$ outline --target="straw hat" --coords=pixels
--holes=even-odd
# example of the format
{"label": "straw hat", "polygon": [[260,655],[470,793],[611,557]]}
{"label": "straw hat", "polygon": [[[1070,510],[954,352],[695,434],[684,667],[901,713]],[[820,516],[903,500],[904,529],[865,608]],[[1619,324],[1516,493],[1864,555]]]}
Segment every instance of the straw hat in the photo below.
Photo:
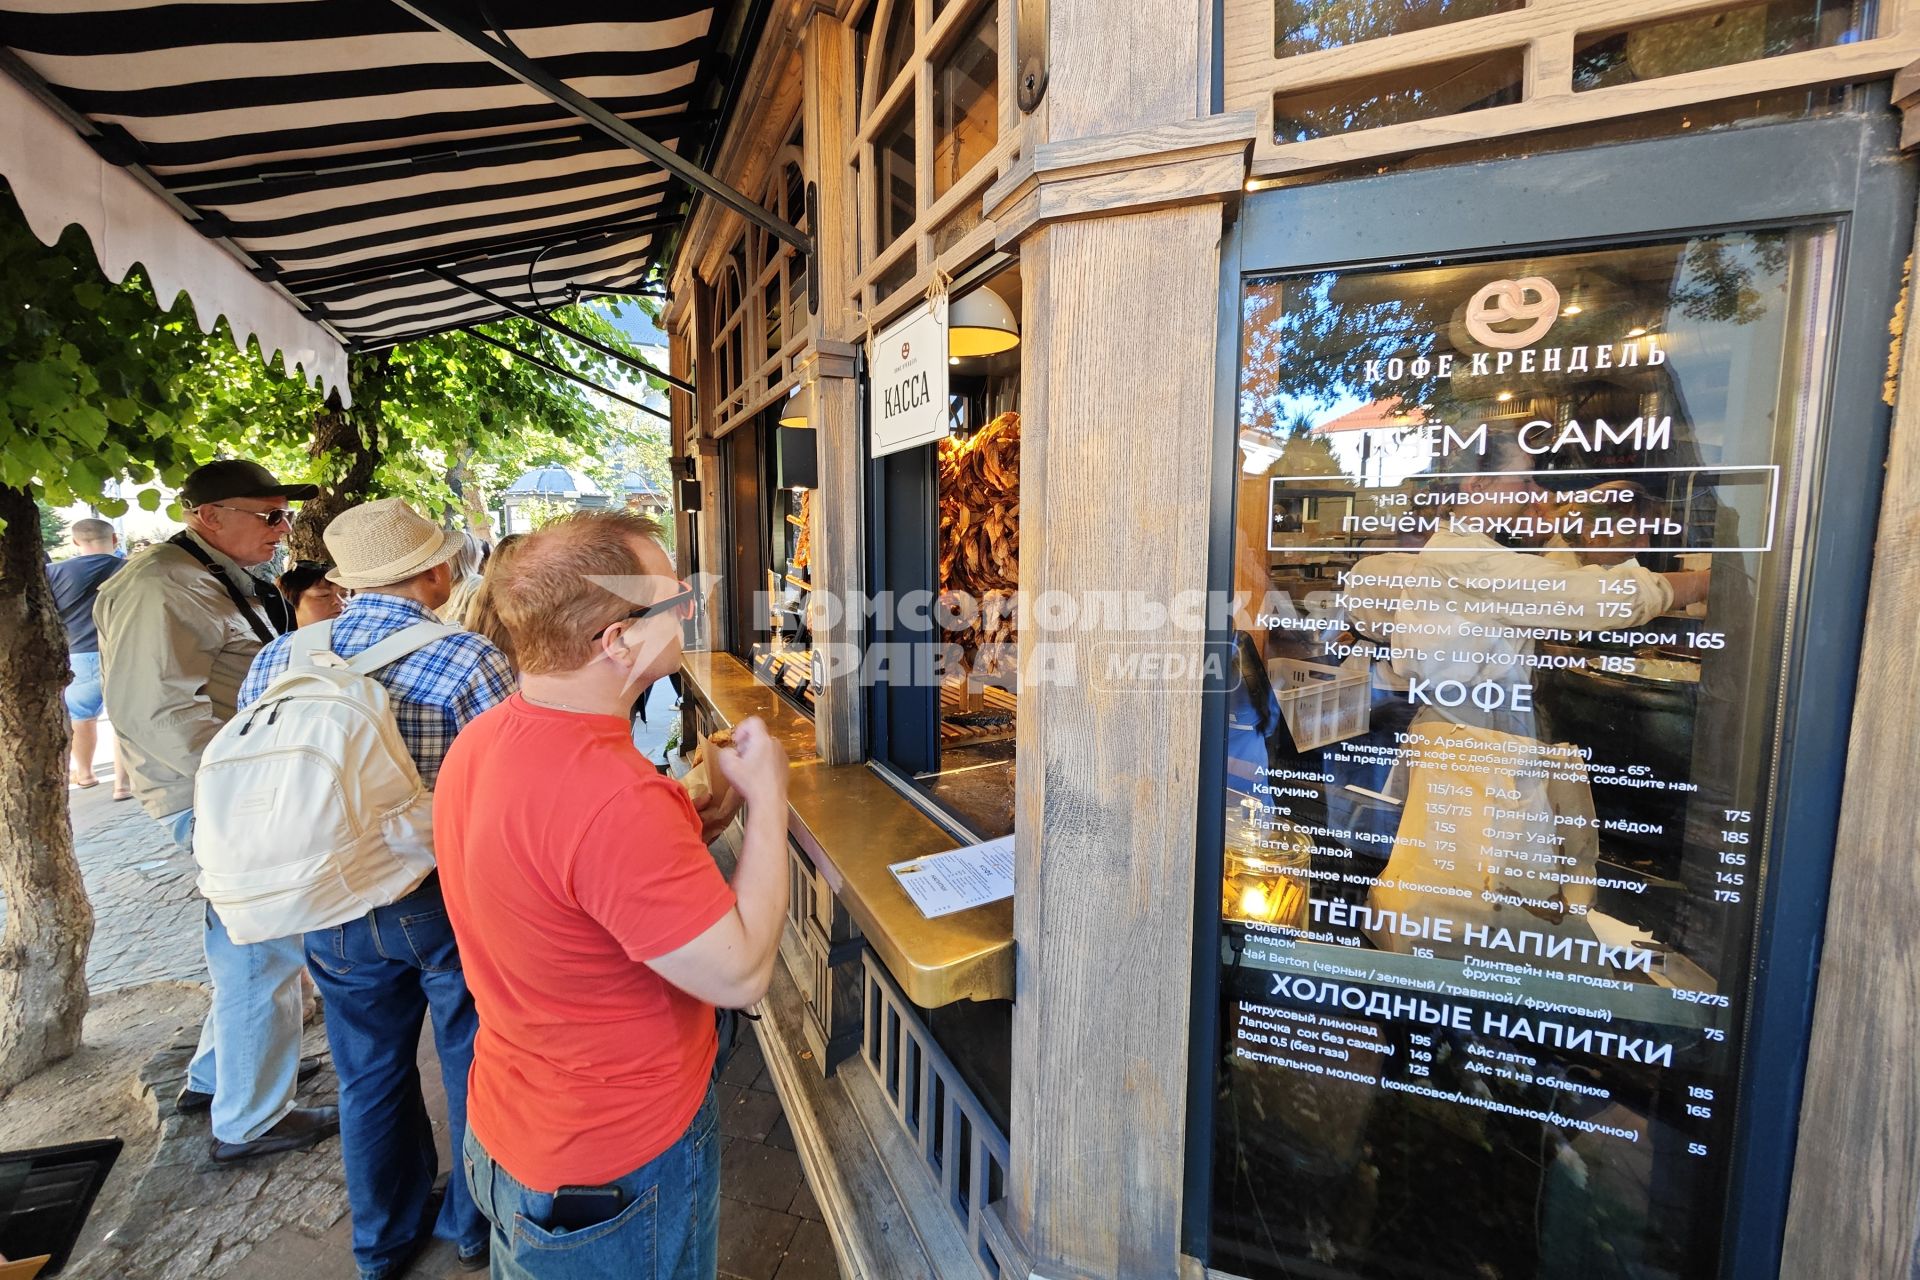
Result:
{"label": "straw hat", "polygon": [[395,584],[450,560],[465,545],[463,531],[442,529],[398,498],[385,498],[348,508],[329,523],[322,537],[336,565],[327,575],[329,581],[349,589],[366,589]]}

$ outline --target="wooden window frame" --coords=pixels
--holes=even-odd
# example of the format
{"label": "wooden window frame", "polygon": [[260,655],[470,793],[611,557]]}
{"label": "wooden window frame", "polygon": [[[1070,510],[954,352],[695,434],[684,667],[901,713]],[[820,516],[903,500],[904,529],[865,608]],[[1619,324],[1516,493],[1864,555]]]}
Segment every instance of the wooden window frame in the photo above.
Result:
{"label": "wooden window frame", "polygon": [[[874,0],[873,21],[858,102],[853,148],[862,258],[853,286],[853,303],[875,324],[887,323],[921,295],[937,270],[952,274],[993,246],[996,226],[983,208],[986,189],[1009,169],[1023,149],[1023,118],[1017,105],[1014,39],[1017,21],[1015,0],[949,0],[946,10],[935,17],[932,0]],[[934,170],[933,76],[937,66],[990,10],[998,26],[997,85],[998,138],[993,148],[936,200],[933,196]],[[915,218],[898,239],[878,250],[880,195],[875,137],[903,108],[911,112],[915,145]],[[888,85],[879,84],[880,58],[889,24],[901,5],[912,5],[917,38],[907,64]],[[935,235],[969,203],[981,209],[980,223],[941,252]],[[914,265],[910,276],[883,297],[876,283],[910,259]]]}
{"label": "wooden window frame", "polygon": [[[707,344],[711,362],[708,383],[717,393],[703,412],[710,436],[719,438],[785,395],[797,379],[807,349],[814,340],[814,318],[805,306],[793,307],[796,286],[805,300],[805,267],[795,249],[755,228],[735,226],[712,284],[700,284],[713,337]],[[761,183],[762,204],[797,226],[805,226],[805,209],[789,207],[789,173],[799,174],[799,202],[804,207],[807,173],[800,119],[796,114]],[[767,350],[768,328],[762,306],[770,283],[779,290],[782,328],[778,350]],[[729,382],[730,360],[737,343],[741,373],[738,383]],[[729,277],[737,282],[738,296],[729,307],[726,292]]]}
{"label": "wooden window frame", "polygon": [[[1276,57],[1274,0],[1224,0],[1224,109],[1252,112],[1258,122],[1250,176],[1257,179],[1543,130],[1580,125],[1786,90],[1884,78],[1920,57],[1920,0],[1880,0],[1874,36],[1857,42],[1580,92],[1573,88],[1574,50],[1581,33],[1739,7],[1728,0],[1529,0],[1524,8],[1287,57]],[[1274,140],[1274,96],[1511,48],[1524,50],[1523,98],[1515,104],[1288,143]]]}

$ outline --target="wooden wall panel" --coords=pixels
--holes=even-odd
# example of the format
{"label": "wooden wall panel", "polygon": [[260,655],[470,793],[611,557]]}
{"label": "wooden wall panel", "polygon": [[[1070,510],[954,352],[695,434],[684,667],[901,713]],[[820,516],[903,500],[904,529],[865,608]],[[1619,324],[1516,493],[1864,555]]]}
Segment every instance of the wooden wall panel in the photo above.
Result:
{"label": "wooden wall panel", "polygon": [[1920,336],[1909,299],[1894,421],[1866,621],[1812,1040],[1781,1276],[1802,1280],[1906,1280],[1915,1268],[1916,1209],[1920,1209],[1920,1075],[1913,1060],[1920,1041],[1920,950],[1906,943],[1920,914],[1920,805],[1914,804],[1912,773],[1920,754],[1920,664],[1916,664],[1913,618],[1920,605]]}
{"label": "wooden wall panel", "polygon": [[[858,254],[852,173],[855,34],[832,16],[818,13],[806,29],[803,57],[806,84],[804,130],[808,173],[817,190],[816,265],[819,276],[819,311],[814,320],[814,346],[803,377],[818,451],[820,488],[812,507],[813,558],[810,577],[819,599],[831,595],[844,600],[864,588],[864,480],[856,385],[852,376],[852,346],[858,324],[851,299]],[[847,660],[829,669],[827,683],[816,691],[816,743],[822,758],[829,764],[855,763],[865,756],[865,691],[858,678],[857,653],[862,631],[860,612],[843,609],[820,615],[814,637],[817,647]]]}
{"label": "wooden wall panel", "polygon": [[[1181,1216],[1201,695],[1173,684],[1132,685],[1109,679],[1104,659],[1120,644],[1198,660],[1205,635],[1173,630],[1044,632],[1029,621],[1020,630],[1024,671],[1018,777],[1017,984],[1010,1219],[1042,1276],[1173,1276]],[[1024,399],[1021,589],[1033,600],[1045,592],[1135,592],[1160,603],[1205,585],[1221,206],[1212,203],[1045,227],[1023,245],[1028,370]]]}

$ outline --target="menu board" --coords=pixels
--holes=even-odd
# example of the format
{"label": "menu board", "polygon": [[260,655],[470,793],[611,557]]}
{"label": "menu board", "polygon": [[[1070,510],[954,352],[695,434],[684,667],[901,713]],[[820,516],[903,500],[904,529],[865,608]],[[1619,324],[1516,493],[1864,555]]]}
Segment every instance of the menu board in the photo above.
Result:
{"label": "menu board", "polygon": [[1449,260],[1248,280],[1243,288],[1232,687],[1227,694],[1212,1265],[1242,1276],[1677,1278],[1718,1274],[1757,915],[1767,880],[1769,797],[1792,584],[1795,464],[1818,434],[1818,361],[1835,249],[1830,228],[1791,228],[1499,260]]}

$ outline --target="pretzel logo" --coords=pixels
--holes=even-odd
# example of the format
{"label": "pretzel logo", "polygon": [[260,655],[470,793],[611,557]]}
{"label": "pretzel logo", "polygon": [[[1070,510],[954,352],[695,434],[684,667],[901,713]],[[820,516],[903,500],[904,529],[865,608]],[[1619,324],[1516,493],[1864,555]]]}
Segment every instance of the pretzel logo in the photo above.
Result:
{"label": "pretzel logo", "polygon": [[[1512,350],[1528,346],[1543,337],[1554,322],[1560,310],[1560,295],[1555,286],[1543,277],[1529,276],[1514,280],[1497,280],[1481,288],[1468,303],[1464,319],[1467,332],[1482,345],[1502,350]],[[1492,326],[1510,321],[1528,321],[1528,327],[1518,331],[1501,331]]]}

